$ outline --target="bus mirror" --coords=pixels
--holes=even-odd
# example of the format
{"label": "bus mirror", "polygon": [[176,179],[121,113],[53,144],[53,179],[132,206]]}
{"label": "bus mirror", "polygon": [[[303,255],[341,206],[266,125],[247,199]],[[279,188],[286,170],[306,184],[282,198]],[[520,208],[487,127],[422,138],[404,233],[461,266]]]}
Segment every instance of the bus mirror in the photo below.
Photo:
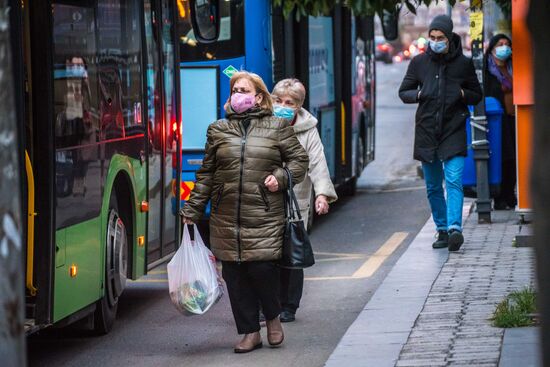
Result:
{"label": "bus mirror", "polygon": [[220,21],[219,0],[190,0],[191,17],[194,35],[197,40],[202,43],[213,43],[218,39],[220,27]]}
{"label": "bus mirror", "polygon": [[393,12],[389,12],[391,11],[384,10],[381,17],[381,21],[384,37],[386,40],[391,41],[398,39],[398,23],[400,8],[398,8]]}

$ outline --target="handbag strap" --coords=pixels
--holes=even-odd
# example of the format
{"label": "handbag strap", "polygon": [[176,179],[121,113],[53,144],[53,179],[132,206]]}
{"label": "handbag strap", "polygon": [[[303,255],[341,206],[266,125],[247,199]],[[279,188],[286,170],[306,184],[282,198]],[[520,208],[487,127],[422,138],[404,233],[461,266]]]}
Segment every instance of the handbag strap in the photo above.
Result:
{"label": "handbag strap", "polygon": [[287,172],[288,185],[287,194],[285,198],[285,207],[288,211],[288,217],[292,220],[296,219],[295,212],[299,221],[303,219],[300,212],[300,208],[295,194],[293,188],[292,178],[292,174],[290,170],[286,167],[283,169]]}

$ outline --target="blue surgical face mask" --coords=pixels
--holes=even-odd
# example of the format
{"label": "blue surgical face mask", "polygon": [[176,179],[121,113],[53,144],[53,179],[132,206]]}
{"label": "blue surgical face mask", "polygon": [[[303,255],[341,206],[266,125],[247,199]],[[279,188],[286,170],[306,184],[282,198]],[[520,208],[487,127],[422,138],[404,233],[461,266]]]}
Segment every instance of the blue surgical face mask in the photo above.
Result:
{"label": "blue surgical face mask", "polygon": [[274,115],[277,117],[284,118],[282,119],[292,120],[294,117],[295,113],[295,109],[292,108],[279,105],[274,105],[273,110],[274,108]]}
{"label": "blue surgical face mask", "polygon": [[430,47],[435,53],[440,54],[444,52],[447,48],[447,41],[436,41],[430,40],[429,43]]}
{"label": "blue surgical face mask", "polygon": [[500,60],[504,61],[508,59],[511,55],[512,54],[512,50],[510,46],[506,45],[502,45],[495,48],[495,56]]}

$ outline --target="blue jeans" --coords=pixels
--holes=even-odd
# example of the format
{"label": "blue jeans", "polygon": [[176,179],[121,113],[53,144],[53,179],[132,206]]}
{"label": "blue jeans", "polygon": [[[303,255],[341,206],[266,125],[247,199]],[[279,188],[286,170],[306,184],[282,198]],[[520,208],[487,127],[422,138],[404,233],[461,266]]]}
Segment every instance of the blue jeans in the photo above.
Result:
{"label": "blue jeans", "polygon": [[[464,165],[464,157],[457,156],[444,161],[437,160],[431,163],[422,162],[423,171],[427,189],[427,194],[431,209],[434,222],[437,230],[454,230],[462,231],[463,186],[462,185],[462,180]],[[445,178],[446,186],[446,198],[445,198],[442,182]]]}

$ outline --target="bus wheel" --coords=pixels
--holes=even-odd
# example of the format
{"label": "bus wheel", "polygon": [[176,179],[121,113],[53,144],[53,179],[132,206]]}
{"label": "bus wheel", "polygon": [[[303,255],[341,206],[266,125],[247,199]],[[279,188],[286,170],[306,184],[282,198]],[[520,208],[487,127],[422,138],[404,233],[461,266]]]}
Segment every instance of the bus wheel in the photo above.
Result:
{"label": "bus wheel", "polygon": [[128,236],[125,224],[118,212],[116,197],[113,195],[111,199],[107,224],[106,252],[105,265],[104,295],[98,303],[94,320],[94,328],[97,334],[103,335],[108,333],[112,328],[115,321],[119,297],[122,293],[126,284],[126,280],[128,257],[128,247],[127,240]]}

